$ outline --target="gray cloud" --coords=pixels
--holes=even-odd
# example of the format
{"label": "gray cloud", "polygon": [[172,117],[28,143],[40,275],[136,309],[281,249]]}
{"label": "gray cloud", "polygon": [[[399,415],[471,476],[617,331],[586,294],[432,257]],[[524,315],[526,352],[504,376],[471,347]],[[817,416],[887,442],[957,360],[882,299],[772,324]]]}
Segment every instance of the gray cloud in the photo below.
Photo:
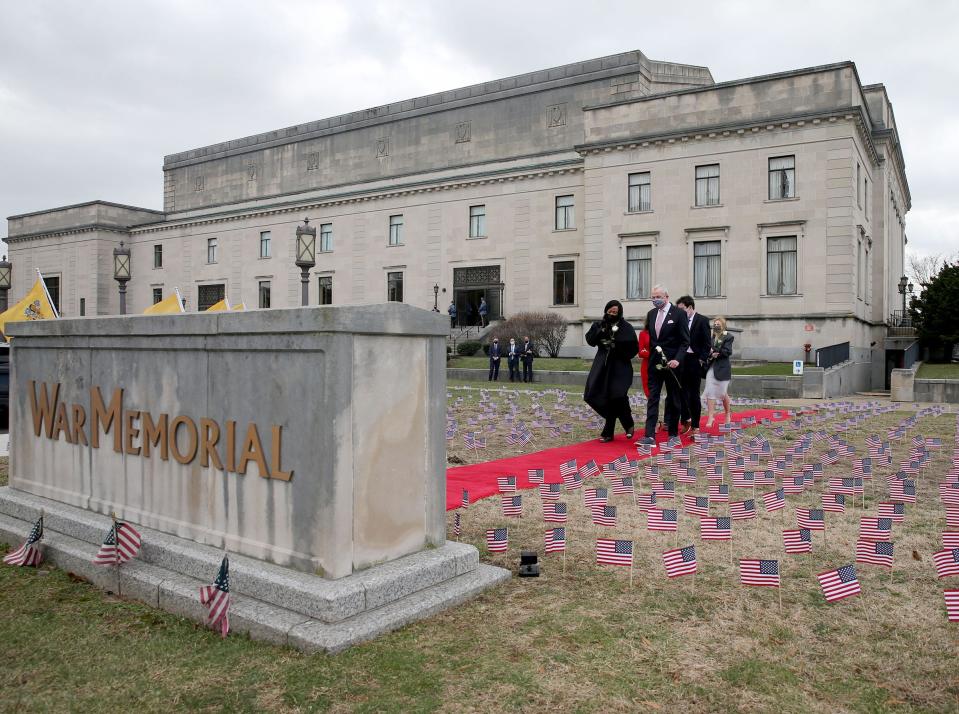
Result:
{"label": "gray cloud", "polygon": [[162,204],[162,155],[378,104],[509,75],[637,48],[651,57],[709,66],[717,82],[849,59],[856,62],[863,83],[884,82],[895,107],[914,203],[906,224],[912,250],[929,254],[954,252],[959,221],[951,185],[959,153],[958,66],[950,56],[959,25],[959,4],[930,2],[807,2],[794,7],[746,2],[683,3],[662,9],[648,2],[491,2],[470,4],[411,2],[204,2],[60,2],[5,3],[0,31],[0,217],[98,198],[156,208]]}

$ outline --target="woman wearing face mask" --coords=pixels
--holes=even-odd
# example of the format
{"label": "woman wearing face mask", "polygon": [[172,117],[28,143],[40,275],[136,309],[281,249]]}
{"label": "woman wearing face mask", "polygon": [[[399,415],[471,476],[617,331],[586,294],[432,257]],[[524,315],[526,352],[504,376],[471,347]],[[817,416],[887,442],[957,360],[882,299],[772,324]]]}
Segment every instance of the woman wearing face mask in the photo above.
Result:
{"label": "woman wearing face mask", "polygon": [[598,348],[586,384],[584,399],[606,421],[600,437],[601,442],[612,441],[617,418],[621,423],[629,440],[633,438],[634,424],[628,400],[628,390],[633,380],[632,358],[638,354],[638,341],[633,327],[624,319],[622,305],[617,300],[612,300],[605,305],[603,320],[594,322],[585,337],[587,344]]}
{"label": "woman wearing face mask", "polygon": [[731,367],[730,358],[732,351],[733,336],[726,331],[726,322],[724,318],[716,317],[711,320],[712,331],[711,335],[712,341],[705,383],[705,388],[702,396],[707,406],[707,415],[706,428],[712,427],[715,407],[721,402],[723,407],[726,424],[730,421],[731,410],[729,397],[727,393],[729,384],[731,380]]}

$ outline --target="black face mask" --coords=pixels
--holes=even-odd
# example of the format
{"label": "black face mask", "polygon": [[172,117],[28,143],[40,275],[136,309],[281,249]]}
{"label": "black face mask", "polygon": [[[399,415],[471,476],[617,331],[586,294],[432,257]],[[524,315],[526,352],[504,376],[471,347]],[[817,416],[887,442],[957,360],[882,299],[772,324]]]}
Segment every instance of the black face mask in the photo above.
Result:
{"label": "black face mask", "polygon": [[604,321],[608,323],[613,323],[618,322],[620,316],[616,315],[607,314],[604,315]]}

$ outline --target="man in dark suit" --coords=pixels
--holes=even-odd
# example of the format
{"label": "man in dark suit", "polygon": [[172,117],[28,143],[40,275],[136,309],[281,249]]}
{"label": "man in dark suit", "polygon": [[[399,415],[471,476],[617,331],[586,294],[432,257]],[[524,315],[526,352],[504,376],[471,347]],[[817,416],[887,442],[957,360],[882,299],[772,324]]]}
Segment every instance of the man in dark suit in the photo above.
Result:
{"label": "man in dark suit", "polygon": [[684,434],[691,430],[695,433],[700,427],[701,408],[700,391],[701,381],[711,348],[711,336],[709,319],[695,311],[695,300],[691,296],[685,295],[677,300],[676,305],[686,312],[690,336],[690,344],[686,351],[686,356],[680,371],[680,380],[685,398],[681,400],[681,422]]}
{"label": "man in dark suit", "polygon": [[499,344],[498,338],[494,338],[490,347],[489,353],[490,363],[489,376],[488,381],[498,381],[498,376],[501,358],[502,356],[502,350]]}
{"label": "man in dark suit", "polygon": [[658,284],[652,290],[651,297],[654,307],[647,315],[645,327],[650,336],[650,368],[648,376],[649,392],[645,430],[645,436],[654,438],[658,417],[660,395],[665,382],[666,390],[665,418],[670,438],[677,436],[681,407],[681,389],[678,379],[678,372],[685,358],[690,339],[687,314],[679,308],[670,304],[667,290]]}
{"label": "man in dark suit", "polygon": [[533,361],[536,355],[536,351],[529,337],[527,335],[524,339],[524,344],[522,348],[523,382],[533,382]]}

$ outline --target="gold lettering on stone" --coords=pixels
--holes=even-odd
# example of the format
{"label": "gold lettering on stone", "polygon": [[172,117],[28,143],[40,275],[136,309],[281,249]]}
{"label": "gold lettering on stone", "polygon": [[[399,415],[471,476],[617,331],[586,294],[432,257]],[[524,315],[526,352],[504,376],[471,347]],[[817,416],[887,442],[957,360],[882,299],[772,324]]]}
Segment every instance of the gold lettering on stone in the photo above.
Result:
{"label": "gold lettering on stone", "polygon": [[[168,434],[170,449],[175,460],[182,464],[189,464],[196,457],[198,442],[198,434],[196,424],[188,417],[179,414],[170,424]],[[180,452],[177,439],[178,427],[182,425],[185,427],[188,439],[188,449],[184,452]]]}
{"label": "gold lettering on stone", "polygon": [[109,408],[105,407],[99,387],[95,386],[91,390],[91,446],[99,447],[100,428],[102,425],[104,436],[114,427],[114,452],[121,453],[122,434],[121,417],[123,388],[116,388],[112,395]]}
{"label": "gold lettering on stone", "polygon": [[237,472],[245,475],[249,461],[255,461],[258,467],[259,475],[268,479],[270,475],[263,452],[262,444],[255,424],[250,422],[240,456]]}

